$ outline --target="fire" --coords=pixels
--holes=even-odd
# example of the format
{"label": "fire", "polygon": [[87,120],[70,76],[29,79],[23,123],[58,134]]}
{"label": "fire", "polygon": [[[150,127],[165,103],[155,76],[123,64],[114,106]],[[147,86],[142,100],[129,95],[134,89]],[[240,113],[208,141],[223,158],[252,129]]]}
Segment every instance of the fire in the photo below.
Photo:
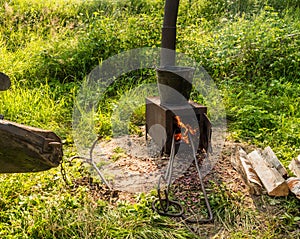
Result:
{"label": "fire", "polygon": [[196,134],[196,131],[198,131],[194,129],[188,124],[184,124],[181,120],[179,116],[174,116],[174,120],[177,127],[178,127],[177,131],[175,128],[174,137],[176,142],[182,140],[186,143],[188,144],[189,142],[188,133],[189,131],[192,135]]}
{"label": "fire", "polygon": [[182,139],[182,135],[181,132],[179,133],[175,133],[174,136],[176,142],[180,141]]}

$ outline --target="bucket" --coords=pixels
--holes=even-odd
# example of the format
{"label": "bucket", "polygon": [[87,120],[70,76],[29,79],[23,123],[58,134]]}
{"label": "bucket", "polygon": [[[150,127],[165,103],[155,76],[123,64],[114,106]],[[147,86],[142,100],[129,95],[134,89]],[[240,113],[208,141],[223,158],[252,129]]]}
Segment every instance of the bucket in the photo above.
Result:
{"label": "bucket", "polygon": [[161,105],[170,106],[175,106],[186,105],[188,102],[192,88],[192,82],[195,68],[191,67],[171,66],[165,66],[167,67],[162,67],[156,69],[158,81],[158,88],[160,97]]}

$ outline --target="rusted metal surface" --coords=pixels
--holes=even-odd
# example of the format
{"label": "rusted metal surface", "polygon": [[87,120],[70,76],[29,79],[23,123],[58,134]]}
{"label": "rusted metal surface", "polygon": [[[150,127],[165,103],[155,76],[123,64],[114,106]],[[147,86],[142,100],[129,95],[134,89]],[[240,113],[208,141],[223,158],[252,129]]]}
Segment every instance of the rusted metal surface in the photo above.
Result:
{"label": "rusted metal surface", "polygon": [[195,69],[191,67],[167,66],[169,67],[162,67],[157,69],[158,86],[161,103],[161,105],[183,105],[188,104],[188,102],[192,88],[192,84],[193,76]]}
{"label": "rusted metal surface", "polygon": [[161,57],[160,66],[157,70],[158,84],[159,92],[161,99],[161,105],[177,105],[186,104],[189,98],[192,87],[192,83],[193,75],[195,69],[191,67],[185,67],[175,66],[176,62],[176,27],[179,4],[179,0],[166,0],[165,4],[163,24],[162,31]]}
{"label": "rusted metal surface", "polygon": [[[175,66],[176,60],[176,28],[179,5],[179,0],[166,0],[165,5],[162,32],[162,38],[161,65],[157,70],[159,95],[159,99],[155,98],[146,98],[146,138],[148,133],[149,133],[156,143],[164,148],[164,152],[168,154],[170,153],[172,138],[174,132],[173,125],[173,116],[177,115],[181,117],[181,114],[186,115],[186,114],[191,115],[191,109],[195,111],[198,119],[197,126],[200,130],[199,143],[198,149],[205,149],[206,153],[211,153],[211,142],[212,126],[207,116],[207,107],[197,105],[191,101],[189,101],[192,85],[193,76],[195,69],[192,67],[187,67]],[[162,127],[156,127],[151,130],[152,125],[159,125]],[[164,135],[164,129],[166,132],[166,138]]]}
{"label": "rusted metal surface", "polygon": [[41,129],[27,126],[4,120],[0,120],[0,173],[13,173],[34,172],[47,170],[54,167],[57,167],[61,162],[63,154],[62,149],[62,144],[60,139],[56,134],[51,131]]}
{"label": "rusted metal surface", "polygon": [[[199,130],[196,136],[199,136],[198,141],[198,151],[203,149],[207,152],[210,152],[211,134],[211,124],[206,115],[207,111],[207,107],[198,104],[190,100],[188,105],[174,106],[167,107],[160,105],[160,97],[147,97],[146,100],[146,138],[149,134],[156,144],[157,144],[163,148],[163,153],[170,155],[173,134],[176,126],[174,124],[174,116],[178,116],[185,122],[189,122],[192,128]],[[196,116],[194,121],[191,116]]]}
{"label": "rusted metal surface", "polygon": [[[161,62],[161,66],[174,66],[175,64],[175,57],[176,35],[176,25],[178,12],[179,0],[166,0],[164,12],[164,17],[162,31],[162,41]],[[165,50],[165,49],[169,49],[170,50]]]}

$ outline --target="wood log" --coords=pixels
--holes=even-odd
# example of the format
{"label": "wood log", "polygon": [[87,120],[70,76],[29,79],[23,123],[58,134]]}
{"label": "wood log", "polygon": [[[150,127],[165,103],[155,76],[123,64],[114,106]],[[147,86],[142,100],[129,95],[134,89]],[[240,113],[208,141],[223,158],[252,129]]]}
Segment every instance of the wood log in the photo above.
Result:
{"label": "wood log", "polygon": [[286,181],[291,192],[296,195],[297,198],[300,199],[300,178],[292,177],[286,180]]}
{"label": "wood log", "polygon": [[270,167],[268,163],[264,160],[261,154],[258,150],[255,150],[249,154],[248,155],[249,160],[253,167],[253,168],[259,177],[264,187],[266,188],[268,195],[273,196],[287,196],[289,193],[289,189],[287,184],[285,180],[282,176],[277,170],[276,168],[272,167]]}
{"label": "wood log", "polygon": [[0,120],[0,173],[13,173],[34,172],[46,170],[59,165],[62,159],[63,152],[62,151],[62,146],[60,138],[54,133],[50,131],[27,126],[4,120]]}
{"label": "wood log", "polygon": [[5,74],[1,72],[0,73],[0,91],[4,91],[10,88],[11,82],[8,76]]}
{"label": "wood log", "polygon": [[286,179],[288,175],[288,173],[284,166],[282,164],[278,159],[276,155],[273,151],[270,146],[268,146],[262,151],[262,155],[264,159],[269,165],[271,167],[272,167],[276,168],[279,173],[280,173],[282,177]]}
{"label": "wood log", "polygon": [[300,154],[297,159],[293,159],[289,165],[289,169],[293,172],[293,174],[299,178],[300,178]]}
{"label": "wood log", "polygon": [[236,157],[231,157],[231,162],[234,168],[240,173],[243,178],[244,182],[248,185],[250,193],[256,195],[261,195],[263,190],[261,182],[258,176],[254,170],[250,162],[246,152],[240,147],[237,147],[236,152]]}

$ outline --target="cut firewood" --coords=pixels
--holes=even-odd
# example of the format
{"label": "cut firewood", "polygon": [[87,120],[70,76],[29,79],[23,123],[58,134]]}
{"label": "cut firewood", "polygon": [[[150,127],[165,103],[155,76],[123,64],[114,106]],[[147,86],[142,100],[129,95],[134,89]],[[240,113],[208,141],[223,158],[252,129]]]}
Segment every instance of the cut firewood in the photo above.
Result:
{"label": "cut firewood", "polygon": [[272,167],[270,167],[268,163],[264,160],[261,154],[258,150],[255,150],[249,154],[248,153],[248,157],[254,169],[261,181],[264,187],[266,188],[268,195],[273,196],[287,196],[289,193],[289,189],[285,180],[282,176],[277,170],[276,168]]}
{"label": "cut firewood", "polygon": [[286,180],[286,181],[291,192],[295,194],[298,199],[300,199],[300,178],[292,177]]}
{"label": "cut firewood", "polygon": [[269,166],[276,168],[279,173],[280,173],[282,177],[286,179],[288,175],[288,173],[284,166],[282,164],[278,159],[276,155],[273,151],[270,146],[268,146],[262,151],[262,155],[264,159],[268,164],[269,162]]}
{"label": "cut firewood", "polygon": [[256,195],[261,195],[263,189],[262,186],[261,182],[258,176],[254,170],[247,156],[247,154],[241,147],[237,147],[236,152],[236,157],[232,157],[231,162],[234,168],[240,173],[243,178],[245,182],[249,187],[250,193]]}
{"label": "cut firewood", "polygon": [[289,168],[293,173],[293,174],[299,178],[300,178],[300,154],[297,159],[293,159],[291,162],[289,166]]}

